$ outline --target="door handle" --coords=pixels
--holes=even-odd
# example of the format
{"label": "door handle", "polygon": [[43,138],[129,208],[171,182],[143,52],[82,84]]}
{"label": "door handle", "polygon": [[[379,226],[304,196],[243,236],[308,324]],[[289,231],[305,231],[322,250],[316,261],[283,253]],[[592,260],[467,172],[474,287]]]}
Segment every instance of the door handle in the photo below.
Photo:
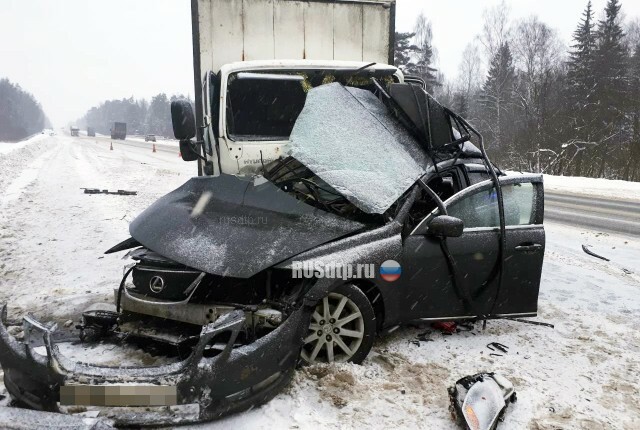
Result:
{"label": "door handle", "polygon": [[540,249],[544,246],[543,245],[535,243],[533,244],[522,244],[515,247],[515,250],[520,251],[526,252],[529,251],[535,251]]}

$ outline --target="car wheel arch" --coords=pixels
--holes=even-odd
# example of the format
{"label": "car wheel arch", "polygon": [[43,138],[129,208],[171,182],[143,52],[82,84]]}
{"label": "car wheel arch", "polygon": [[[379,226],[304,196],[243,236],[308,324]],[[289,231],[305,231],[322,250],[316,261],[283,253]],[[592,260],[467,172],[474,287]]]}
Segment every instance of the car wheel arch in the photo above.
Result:
{"label": "car wheel arch", "polygon": [[383,327],[385,315],[385,305],[383,295],[377,285],[369,280],[361,279],[353,279],[345,281],[339,280],[330,284],[324,283],[316,283],[304,296],[306,305],[313,308],[326,296],[341,286],[346,285],[353,285],[362,291],[373,307],[375,314],[377,331],[379,332]]}
{"label": "car wheel arch", "polygon": [[385,314],[385,305],[382,293],[376,284],[370,281],[362,279],[357,279],[350,282],[346,282],[343,284],[352,284],[359,288],[365,295],[367,297],[373,308],[376,316],[376,320],[377,332],[379,332],[383,329]]}

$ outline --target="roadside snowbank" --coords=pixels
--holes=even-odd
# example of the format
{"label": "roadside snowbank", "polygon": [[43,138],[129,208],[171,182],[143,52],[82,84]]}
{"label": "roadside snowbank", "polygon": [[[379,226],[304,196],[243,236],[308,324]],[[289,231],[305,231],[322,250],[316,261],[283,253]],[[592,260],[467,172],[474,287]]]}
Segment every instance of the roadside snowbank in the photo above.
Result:
{"label": "roadside snowbank", "polygon": [[[37,159],[45,152],[55,145],[56,141],[47,135],[37,135],[30,139],[22,142],[12,143],[0,142],[0,205],[2,205],[1,201],[8,197],[9,194],[15,194],[16,189],[20,187],[27,179],[25,176],[22,180],[18,180],[23,174],[28,175],[25,170]],[[10,184],[14,184],[13,189],[9,189]]]}
{"label": "roadside snowbank", "polygon": [[37,134],[26,140],[18,142],[0,142],[0,156],[11,152],[15,150],[23,148],[28,145],[38,142],[50,136],[43,134]]}
{"label": "roadside snowbank", "polygon": [[611,180],[599,178],[593,178],[562,176],[544,175],[544,180],[545,190],[563,193],[605,197],[626,200],[640,201],[640,182],[633,182],[618,180]]}

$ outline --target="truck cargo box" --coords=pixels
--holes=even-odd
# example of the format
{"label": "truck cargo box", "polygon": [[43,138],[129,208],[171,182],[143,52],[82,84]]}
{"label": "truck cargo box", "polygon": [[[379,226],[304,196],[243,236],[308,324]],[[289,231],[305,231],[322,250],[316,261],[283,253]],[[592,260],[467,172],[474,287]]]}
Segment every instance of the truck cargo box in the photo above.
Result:
{"label": "truck cargo box", "polygon": [[395,11],[395,0],[316,0],[308,1],[286,0],[192,0],[192,24],[194,51],[194,63],[196,75],[201,79],[206,71],[218,71],[223,64],[239,61],[283,59],[340,60],[375,62],[386,64],[393,64],[393,46]]}

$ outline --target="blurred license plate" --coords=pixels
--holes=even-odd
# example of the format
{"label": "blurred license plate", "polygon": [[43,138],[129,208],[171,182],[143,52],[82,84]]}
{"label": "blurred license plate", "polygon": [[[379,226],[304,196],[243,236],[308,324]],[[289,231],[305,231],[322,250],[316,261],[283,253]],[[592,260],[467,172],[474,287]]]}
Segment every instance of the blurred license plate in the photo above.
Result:
{"label": "blurred license plate", "polygon": [[65,385],[60,387],[60,405],[102,406],[172,406],[177,404],[177,390],[175,386],[146,385]]}

